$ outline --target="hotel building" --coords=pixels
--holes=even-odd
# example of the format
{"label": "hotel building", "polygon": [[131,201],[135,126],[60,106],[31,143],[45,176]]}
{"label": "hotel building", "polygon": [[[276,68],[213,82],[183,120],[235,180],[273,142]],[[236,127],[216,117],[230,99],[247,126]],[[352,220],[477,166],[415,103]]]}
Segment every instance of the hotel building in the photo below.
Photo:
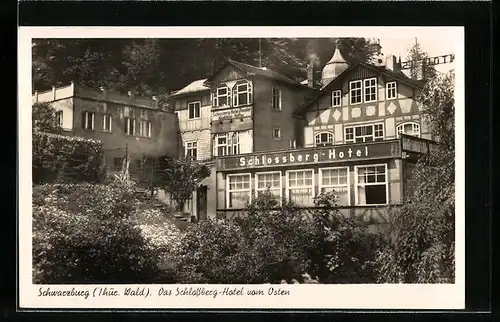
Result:
{"label": "hotel building", "polygon": [[169,112],[160,109],[155,99],[118,94],[103,90],[95,90],[72,84],[68,86],[33,95],[33,102],[51,102],[58,112],[61,124],[66,134],[95,138],[103,142],[108,166],[117,168],[121,165],[125,146],[138,169],[147,156],[182,156],[207,164],[211,169],[211,176],[205,179],[186,205],[186,209],[198,219],[237,215],[262,192],[268,190],[280,201],[284,198],[294,202],[306,210],[314,208],[314,199],[319,193],[334,190],[338,195],[337,202],[340,210],[347,215],[358,215],[377,220],[385,220],[384,209],[390,204],[400,205],[408,191],[407,184],[415,164],[421,154],[429,151],[433,145],[428,129],[421,115],[422,108],[414,99],[423,82],[406,77],[394,55],[378,60],[377,64],[357,63],[349,66],[339,50],[334,50],[332,57],[320,72],[321,78],[311,66],[306,80],[298,82],[265,67],[261,68],[230,60],[210,77],[194,81],[169,96],[175,111]]}
{"label": "hotel building", "polygon": [[[230,216],[242,212],[244,207],[263,191],[269,190],[279,200],[285,198],[294,202],[305,209],[314,208],[314,199],[319,193],[334,190],[338,195],[338,207],[346,215],[356,214],[375,221],[385,220],[384,208],[391,204],[401,204],[408,189],[407,184],[416,160],[433,146],[428,129],[421,116],[422,107],[413,99],[423,83],[404,76],[394,56],[389,56],[381,63],[374,65],[360,62],[349,66],[340,51],[336,50],[330,61],[322,68],[321,79],[315,80],[315,71],[309,72],[308,87],[321,87],[307,90],[295,84],[287,85],[288,92],[275,103],[273,82],[254,81],[253,136],[252,151],[239,151],[240,155],[218,155],[216,164],[217,206],[217,215]],[[232,77],[236,87],[245,75],[237,74]],[[280,105],[281,117],[276,117],[275,105]],[[279,135],[274,134],[280,132],[282,141],[275,141]],[[220,84],[216,81],[213,94]],[[264,93],[268,93],[267,97],[258,97]],[[288,140],[293,141],[294,145],[288,145]]]}

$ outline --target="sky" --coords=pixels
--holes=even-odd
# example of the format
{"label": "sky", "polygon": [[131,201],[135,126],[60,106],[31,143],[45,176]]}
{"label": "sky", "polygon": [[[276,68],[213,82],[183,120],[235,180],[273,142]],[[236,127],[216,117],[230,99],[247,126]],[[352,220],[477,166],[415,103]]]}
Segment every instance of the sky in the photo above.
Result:
{"label": "sky", "polygon": [[[456,40],[451,37],[441,36],[437,35],[436,37],[416,37],[423,51],[427,53],[431,57],[432,57],[450,54],[455,54]],[[382,53],[385,55],[392,54],[397,57],[401,56],[403,62],[404,61],[409,47],[415,44],[415,37],[402,38],[382,37],[378,37],[380,40],[380,44],[382,47]],[[454,68],[453,64],[441,64],[434,67],[441,72],[446,72]]]}

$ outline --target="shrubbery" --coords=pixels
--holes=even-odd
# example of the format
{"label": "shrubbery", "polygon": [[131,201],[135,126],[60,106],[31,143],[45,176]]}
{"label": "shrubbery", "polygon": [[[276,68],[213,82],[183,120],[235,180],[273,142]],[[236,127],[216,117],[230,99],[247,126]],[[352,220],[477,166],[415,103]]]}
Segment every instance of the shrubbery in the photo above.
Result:
{"label": "shrubbery", "polygon": [[33,132],[32,139],[32,167],[33,183],[38,184],[52,182],[79,182],[83,181],[92,182],[100,182],[104,176],[102,143],[95,140],[85,138],[62,136],[64,135],[40,132]]}
{"label": "shrubbery", "polygon": [[[165,258],[168,247],[155,247],[154,235],[167,235],[168,230],[173,235],[180,232],[173,226],[163,226],[158,234],[158,227],[151,224],[143,214],[144,210],[134,197],[132,188],[118,183],[111,183],[99,185],[84,183],[80,184],[56,184],[35,186],[33,190],[33,255],[34,283],[151,283],[155,282],[168,283],[174,282],[172,274],[159,266],[161,258]],[[170,240],[163,240],[163,244],[168,244]],[[156,217],[161,217],[161,214],[155,213]],[[156,218],[157,224],[162,218]],[[180,240],[174,236],[173,240]],[[151,218],[151,214],[145,216]]]}
{"label": "shrubbery", "polygon": [[[306,214],[290,203],[280,206],[268,193],[256,199],[248,208],[244,216],[231,219],[208,220],[191,227],[185,235],[178,268],[180,281],[187,283],[280,283],[280,281],[303,280],[302,273],[307,272],[319,279],[323,283],[367,283],[375,281],[371,264],[378,242],[377,236],[369,232],[364,222],[346,218],[332,209],[325,211],[314,211],[310,214]],[[324,199],[331,200],[331,196],[325,196]]]}

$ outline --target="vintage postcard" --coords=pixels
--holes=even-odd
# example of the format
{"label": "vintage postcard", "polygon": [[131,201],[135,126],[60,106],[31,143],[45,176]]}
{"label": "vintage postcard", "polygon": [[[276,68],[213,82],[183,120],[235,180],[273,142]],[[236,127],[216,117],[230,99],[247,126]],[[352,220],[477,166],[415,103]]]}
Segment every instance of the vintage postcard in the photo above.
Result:
{"label": "vintage postcard", "polygon": [[288,309],[461,309],[465,308],[464,75],[464,28],[456,27],[19,27],[19,306],[24,309]]}

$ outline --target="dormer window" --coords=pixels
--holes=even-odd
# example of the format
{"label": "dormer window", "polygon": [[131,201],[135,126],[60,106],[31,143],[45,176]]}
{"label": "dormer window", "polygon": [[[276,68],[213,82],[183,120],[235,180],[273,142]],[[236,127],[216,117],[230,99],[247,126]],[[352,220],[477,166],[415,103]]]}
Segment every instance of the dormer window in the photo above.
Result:
{"label": "dormer window", "polygon": [[250,83],[244,80],[243,80],[236,83],[233,89],[233,106],[238,106],[250,104],[252,99],[251,94],[252,91]]}
{"label": "dormer window", "polygon": [[224,84],[223,84],[219,86],[218,86],[213,94],[213,105],[216,107],[228,106],[230,101],[230,92],[228,87]]}
{"label": "dormer window", "polygon": [[317,133],[315,136],[315,145],[318,146],[328,146],[333,145],[333,141],[334,137],[333,133],[329,132],[320,132],[322,133]]}

